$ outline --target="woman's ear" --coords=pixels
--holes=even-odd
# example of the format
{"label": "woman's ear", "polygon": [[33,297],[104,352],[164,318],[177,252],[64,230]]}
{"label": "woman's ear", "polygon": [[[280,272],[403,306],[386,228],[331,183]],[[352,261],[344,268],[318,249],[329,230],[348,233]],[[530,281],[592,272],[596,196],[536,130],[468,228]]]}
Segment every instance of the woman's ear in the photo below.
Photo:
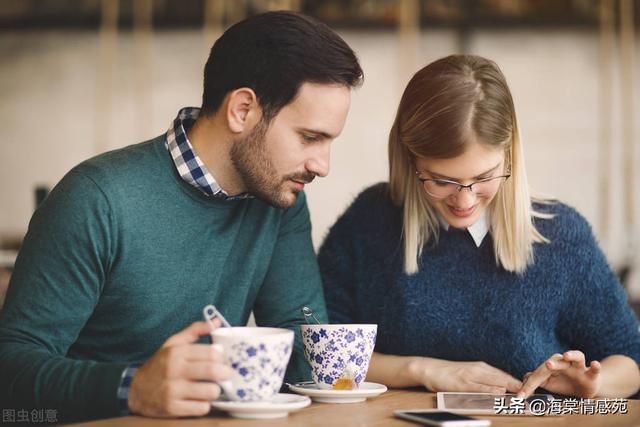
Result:
{"label": "woman's ear", "polygon": [[256,114],[259,107],[255,93],[252,89],[244,87],[234,90],[227,95],[228,97],[226,112],[226,117],[229,128],[233,133],[241,133],[254,125],[255,119],[253,116]]}

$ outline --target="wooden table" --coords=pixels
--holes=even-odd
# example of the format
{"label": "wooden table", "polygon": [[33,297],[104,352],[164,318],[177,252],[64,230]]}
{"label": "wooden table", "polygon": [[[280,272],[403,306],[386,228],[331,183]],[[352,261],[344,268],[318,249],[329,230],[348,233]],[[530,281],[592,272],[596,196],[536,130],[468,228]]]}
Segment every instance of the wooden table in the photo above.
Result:
{"label": "wooden table", "polygon": [[[314,403],[310,406],[292,414],[287,418],[268,420],[244,420],[231,418],[223,413],[213,412],[208,416],[200,418],[163,420],[140,417],[129,417],[108,419],[73,425],[75,426],[98,427],[114,426],[123,427],[139,427],[144,426],[175,427],[228,426],[234,427],[255,426],[306,426],[313,427],[388,426],[409,427],[419,425],[393,417],[393,411],[399,409],[436,408],[435,393],[420,391],[391,389],[379,397],[355,404],[332,404]],[[490,419],[493,426],[546,426],[561,427],[568,426],[591,427],[605,427],[609,426],[624,427],[640,427],[640,400],[628,400],[628,414],[602,415],[574,415],[535,417],[529,416],[501,416],[477,417]]]}

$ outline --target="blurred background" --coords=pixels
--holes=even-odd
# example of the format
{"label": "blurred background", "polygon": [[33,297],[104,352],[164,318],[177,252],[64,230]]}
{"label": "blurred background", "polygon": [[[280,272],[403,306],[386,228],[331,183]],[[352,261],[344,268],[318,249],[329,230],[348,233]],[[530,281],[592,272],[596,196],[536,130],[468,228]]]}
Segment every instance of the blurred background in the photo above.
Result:
{"label": "blurred background", "polygon": [[315,17],[335,28],[357,53],[365,73],[365,84],[354,93],[350,114],[342,136],[333,143],[331,174],[307,187],[315,247],[320,245],[330,226],[363,188],[387,179],[387,136],[403,89],[414,72],[431,61],[453,53],[475,53],[495,60],[505,73],[514,97],[526,156],[530,184],[536,192],[557,198],[577,208],[590,222],[610,263],[621,279],[634,305],[640,300],[640,249],[639,222],[640,176],[638,172],[640,130],[637,33],[640,0],[153,0],[0,0],[0,307],[16,253],[35,207],[68,170],[81,161],[102,152],[146,140],[165,132],[181,106],[201,106],[202,70],[213,41],[230,25],[247,16],[269,10],[295,9]]}

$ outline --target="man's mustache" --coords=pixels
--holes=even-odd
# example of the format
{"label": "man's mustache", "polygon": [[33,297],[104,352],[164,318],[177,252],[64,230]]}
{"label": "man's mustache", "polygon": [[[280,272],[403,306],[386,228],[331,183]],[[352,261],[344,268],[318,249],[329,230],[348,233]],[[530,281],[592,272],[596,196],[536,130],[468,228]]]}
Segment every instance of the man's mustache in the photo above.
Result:
{"label": "man's mustache", "polygon": [[298,174],[290,175],[285,178],[285,180],[292,180],[300,182],[307,184],[311,183],[315,178],[316,177],[315,173],[307,172],[303,174]]}

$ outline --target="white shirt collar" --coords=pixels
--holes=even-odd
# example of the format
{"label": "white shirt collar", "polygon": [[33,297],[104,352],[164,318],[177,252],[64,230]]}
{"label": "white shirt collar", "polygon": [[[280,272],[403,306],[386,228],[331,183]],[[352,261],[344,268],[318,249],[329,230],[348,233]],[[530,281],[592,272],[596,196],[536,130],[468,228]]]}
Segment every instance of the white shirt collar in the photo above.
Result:
{"label": "white shirt collar", "polygon": [[[488,224],[487,213],[486,209],[482,216],[473,224],[467,228],[467,230],[473,239],[478,248],[488,233]],[[438,213],[438,217],[441,225],[445,230],[449,230],[449,224]]]}

